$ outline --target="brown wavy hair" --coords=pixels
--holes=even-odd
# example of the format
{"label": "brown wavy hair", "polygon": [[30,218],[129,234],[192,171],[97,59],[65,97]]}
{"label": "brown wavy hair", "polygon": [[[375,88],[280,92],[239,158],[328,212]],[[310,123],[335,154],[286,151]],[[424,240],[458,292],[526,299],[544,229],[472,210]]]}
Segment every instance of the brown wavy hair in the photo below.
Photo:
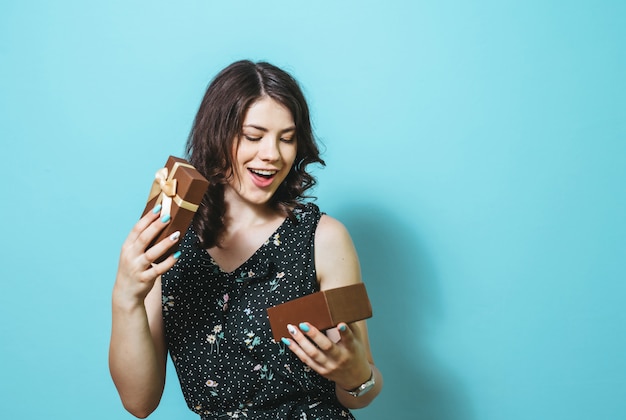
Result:
{"label": "brown wavy hair", "polygon": [[316,163],[324,166],[325,162],[321,158],[312,130],[308,105],[297,81],[285,71],[269,63],[244,60],[234,63],[222,70],[209,84],[193,123],[186,147],[187,157],[192,165],[209,180],[210,185],[194,218],[193,226],[198,236],[201,248],[209,248],[219,244],[219,238],[224,229],[223,218],[225,212],[224,187],[232,176],[234,142],[239,142],[242,135],[242,127],[247,110],[255,102],[263,97],[269,97],[286,107],[291,112],[296,128],[297,155],[291,170],[268,204],[293,219],[292,209],[301,204],[304,198],[310,198],[304,193],[316,184],[316,180],[306,169],[309,164]]}

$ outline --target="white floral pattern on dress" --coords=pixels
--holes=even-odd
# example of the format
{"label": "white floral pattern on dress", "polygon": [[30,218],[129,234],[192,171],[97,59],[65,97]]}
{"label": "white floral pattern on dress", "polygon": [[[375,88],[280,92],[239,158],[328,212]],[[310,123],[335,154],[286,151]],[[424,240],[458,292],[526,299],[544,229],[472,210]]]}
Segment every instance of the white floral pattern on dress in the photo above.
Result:
{"label": "white floral pattern on dress", "polygon": [[334,383],[327,380],[305,365],[281,341],[274,342],[267,318],[266,308],[318,291],[313,254],[314,232],[321,216],[317,206],[310,204],[293,210],[295,219],[286,218],[284,222],[246,262],[232,272],[224,272],[205,250],[197,247],[197,237],[191,227],[180,243],[181,256],[172,269],[162,276],[163,315],[168,350],[176,368],[181,388],[189,407],[201,416],[202,420],[232,418],[249,418],[257,420],[282,419],[335,420],[340,418],[355,419],[336,399]]}

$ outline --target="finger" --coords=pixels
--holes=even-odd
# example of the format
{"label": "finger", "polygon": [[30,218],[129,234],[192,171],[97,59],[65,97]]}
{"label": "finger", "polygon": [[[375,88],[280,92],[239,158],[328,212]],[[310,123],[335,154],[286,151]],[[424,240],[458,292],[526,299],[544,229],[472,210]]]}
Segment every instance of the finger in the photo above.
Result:
{"label": "finger", "polygon": [[315,344],[315,346],[324,352],[328,352],[332,350],[334,346],[332,342],[328,337],[328,336],[320,331],[314,326],[307,322],[301,322],[298,327],[304,334],[307,337]]}
{"label": "finger", "polygon": [[148,246],[159,234],[171,220],[170,214],[166,214],[151,223],[141,232],[139,236],[135,242],[135,245],[143,252]]}
{"label": "finger", "polygon": [[337,325],[337,330],[339,333],[340,338],[340,342],[345,346],[349,348],[353,347],[355,343],[356,338],[354,333],[352,329],[348,324],[342,322]]}
{"label": "finger", "polygon": [[151,264],[155,261],[171,248],[175,243],[179,241],[180,235],[180,231],[175,231],[170,235],[148,249],[147,249],[143,255],[147,264]]}
{"label": "finger", "polygon": [[340,333],[339,332],[337,328],[331,328],[327,330],[326,329],[325,333],[328,338],[334,343],[337,344],[341,339]]}
{"label": "finger", "polygon": [[292,325],[288,325],[288,329],[294,341],[304,354],[296,353],[301,360],[313,368],[319,373],[324,375],[331,371],[335,366],[335,357],[334,352],[335,348],[332,342],[316,328],[307,323],[301,323],[298,328]]}
{"label": "finger", "polygon": [[171,268],[174,265],[181,255],[181,251],[176,251],[171,255],[163,259],[164,260],[158,263],[153,262],[158,259],[174,245],[180,239],[180,232],[176,231],[166,238],[162,240],[142,254],[143,261],[145,265],[145,268],[142,273],[142,278],[150,280],[161,275]]}
{"label": "finger", "polygon": [[178,251],[171,255],[163,261],[157,264],[152,264],[150,268],[143,273],[147,278],[151,279],[155,279],[163,274],[173,267],[179,258],[182,252]]}
{"label": "finger", "polygon": [[158,204],[150,211],[145,214],[135,225],[127,238],[127,242],[134,243],[142,232],[152,223],[159,217],[161,208],[161,204]]}
{"label": "finger", "polygon": [[282,337],[281,341],[304,363],[320,374],[324,373],[321,365],[311,358],[307,352],[300,346],[298,341],[294,338],[288,339],[290,338]]}

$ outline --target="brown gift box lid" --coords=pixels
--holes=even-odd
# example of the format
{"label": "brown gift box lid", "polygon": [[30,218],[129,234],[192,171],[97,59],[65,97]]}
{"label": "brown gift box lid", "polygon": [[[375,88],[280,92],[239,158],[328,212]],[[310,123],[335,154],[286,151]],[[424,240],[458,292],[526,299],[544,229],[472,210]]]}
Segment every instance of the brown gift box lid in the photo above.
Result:
{"label": "brown gift box lid", "polygon": [[[184,235],[192,221],[195,214],[209,185],[209,181],[184,159],[173,156],[169,156],[164,168],[160,169],[157,173],[142,216],[153,209],[158,203],[163,205],[161,213],[164,217],[167,212],[167,204],[170,203],[170,213],[171,220],[155,240],[150,243],[148,248],[177,231]],[[178,249],[178,241],[166,253],[154,262],[160,262]]]}
{"label": "brown gift box lid", "polygon": [[334,327],[340,322],[349,323],[372,317],[372,309],[364,283],[356,284],[322,291],[301,297],[267,309],[267,311],[274,340],[278,342],[283,337],[289,337],[290,335],[287,329],[287,324],[297,325],[302,322],[307,322],[323,331]]}

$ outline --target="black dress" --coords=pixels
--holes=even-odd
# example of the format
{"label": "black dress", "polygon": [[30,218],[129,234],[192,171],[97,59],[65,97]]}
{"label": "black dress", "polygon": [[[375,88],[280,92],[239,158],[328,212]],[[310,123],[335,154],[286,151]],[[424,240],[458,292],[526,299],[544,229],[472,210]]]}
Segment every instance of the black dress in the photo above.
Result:
{"label": "black dress", "polygon": [[162,276],[163,313],[168,350],[177,372],[186,401],[190,409],[200,415],[202,419],[246,418],[253,419],[354,419],[351,413],[336,400],[334,383],[322,377],[305,365],[282,343],[273,341],[266,312],[266,308],[318,291],[314,261],[314,236],[321,214],[317,206],[309,203],[294,210],[296,220],[287,219],[247,261],[231,273],[223,272],[205,250],[198,247],[196,234],[190,229],[181,242],[182,255],[174,267]]}

